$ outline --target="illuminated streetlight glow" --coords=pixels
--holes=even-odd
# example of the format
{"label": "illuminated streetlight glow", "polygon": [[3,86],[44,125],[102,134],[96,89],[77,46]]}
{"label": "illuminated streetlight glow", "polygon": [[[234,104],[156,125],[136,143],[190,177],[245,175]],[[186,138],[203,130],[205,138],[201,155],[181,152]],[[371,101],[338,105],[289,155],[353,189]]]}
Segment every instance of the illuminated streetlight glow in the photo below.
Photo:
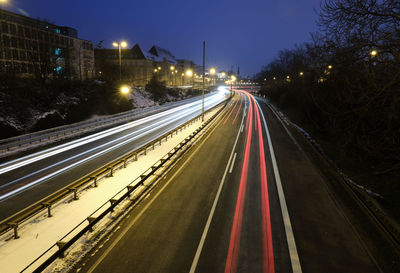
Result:
{"label": "illuminated streetlight glow", "polygon": [[225,77],[226,75],[225,71],[224,73],[223,71],[221,74],[222,77]]}
{"label": "illuminated streetlight glow", "polygon": [[190,69],[186,71],[186,76],[191,77],[193,76],[193,71]]}
{"label": "illuminated streetlight glow", "polygon": [[217,74],[216,73],[216,69],[215,68],[211,68],[210,71],[209,71],[211,75]]}
{"label": "illuminated streetlight glow", "polygon": [[118,43],[114,42],[111,44],[115,47],[118,47],[119,46]]}
{"label": "illuminated streetlight glow", "polygon": [[231,78],[232,82],[235,82],[237,79],[235,75],[232,75]]}
{"label": "illuminated streetlight glow", "polygon": [[286,76],[287,79],[291,79],[290,78],[289,74],[288,76]]}
{"label": "illuminated streetlight glow", "polygon": [[276,77],[273,77],[273,80],[276,80]]}
{"label": "illuminated streetlight glow", "polygon": [[120,90],[122,94],[128,94],[130,92],[130,88],[127,86],[122,86]]}
{"label": "illuminated streetlight glow", "polygon": [[123,41],[121,42],[120,43],[121,47],[125,48],[126,46],[127,48],[127,42]]}
{"label": "illuminated streetlight glow", "polygon": [[332,65],[328,65],[328,69],[332,69],[334,67]]}
{"label": "illuminated streetlight glow", "polygon": [[159,70],[163,69],[159,66],[158,69]]}
{"label": "illuminated streetlight glow", "polygon": [[302,72],[300,72],[299,75],[302,76],[305,74]]}
{"label": "illuminated streetlight glow", "polygon": [[154,69],[154,72],[158,72],[158,70],[156,69]]}
{"label": "illuminated streetlight glow", "polygon": [[175,70],[175,68],[172,64],[172,66],[170,66],[170,70],[173,71]]}
{"label": "illuminated streetlight glow", "polygon": [[376,56],[377,54],[377,50],[372,50],[370,53],[371,56]]}

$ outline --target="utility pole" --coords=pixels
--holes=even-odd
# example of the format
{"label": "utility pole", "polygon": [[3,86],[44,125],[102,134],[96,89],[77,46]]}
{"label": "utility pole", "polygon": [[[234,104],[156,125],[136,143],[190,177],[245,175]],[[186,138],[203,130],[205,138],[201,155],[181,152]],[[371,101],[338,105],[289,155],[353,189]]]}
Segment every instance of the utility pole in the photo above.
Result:
{"label": "utility pole", "polygon": [[203,66],[202,77],[203,81],[202,92],[202,122],[204,122],[204,100],[205,84],[205,41],[203,41]]}

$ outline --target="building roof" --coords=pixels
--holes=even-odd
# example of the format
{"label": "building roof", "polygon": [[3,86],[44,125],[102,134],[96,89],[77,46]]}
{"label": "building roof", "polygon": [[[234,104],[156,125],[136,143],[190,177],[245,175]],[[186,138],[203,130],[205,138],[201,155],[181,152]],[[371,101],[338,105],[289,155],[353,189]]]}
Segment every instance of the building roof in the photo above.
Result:
{"label": "building roof", "polygon": [[148,52],[147,58],[157,62],[167,61],[167,62],[172,64],[176,64],[176,61],[175,56],[172,55],[171,52],[158,46],[154,45]]}

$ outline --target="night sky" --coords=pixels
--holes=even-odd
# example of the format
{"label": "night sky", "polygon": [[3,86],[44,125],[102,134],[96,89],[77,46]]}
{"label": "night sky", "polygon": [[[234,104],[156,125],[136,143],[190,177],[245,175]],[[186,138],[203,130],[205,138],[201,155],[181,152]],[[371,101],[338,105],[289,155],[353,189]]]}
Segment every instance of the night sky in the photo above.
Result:
{"label": "night sky", "polygon": [[178,58],[184,58],[193,60],[198,64],[202,64],[202,40],[207,42],[207,52],[206,67],[214,65],[219,69],[230,69],[233,65],[235,73],[239,64],[242,77],[246,75],[251,76],[260,71],[262,67],[274,58],[280,49],[290,48],[295,45],[309,40],[310,33],[316,31],[315,21],[317,16],[314,10],[319,8],[320,0],[204,0],[200,1],[182,0],[122,0],[110,1],[88,0],[10,0],[7,9],[35,18],[46,19],[55,24],[68,26],[76,28],[80,38],[90,40],[95,44],[104,39],[104,47],[111,47],[111,42],[124,39],[132,46],[137,43],[146,51],[154,44],[158,45],[167,49]]}

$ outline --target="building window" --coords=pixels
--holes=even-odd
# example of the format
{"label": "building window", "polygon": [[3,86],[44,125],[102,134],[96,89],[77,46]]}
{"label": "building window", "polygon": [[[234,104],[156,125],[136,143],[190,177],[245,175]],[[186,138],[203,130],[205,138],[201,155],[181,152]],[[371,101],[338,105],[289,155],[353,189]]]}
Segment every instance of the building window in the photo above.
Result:
{"label": "building window", "polygon": [[10,30],[11,34],[16,35],[17,31],[16,33],[16,25],[14,24],[10,24]]}
{"label": "building window", "polygon": [[17,38],[13,37],[11,37],[11,43],[12,47],[17,48]]}
{"label": "building window", "polygon": [[21,38],[19,38],[18,41],[18,47],[21,49],[25,49],[25,43],[23,39]]}
{"label": "building window", "polygon": [[8,24],[6,22],[2,22],[2,32],[4,33],[8,33]]}
{"label": "building window", "polygon": [[25,37],[27,38],[31,38],[31,32],[29,28],[25,28]]}
{"label": "building window", "polygon": [[18,60],[19,58],[18,54],[18,50],[16,49],[14,49],[13,52],[13,58],[14,60]]}
{"label": "building window", "polygon": [[18,26],[18,35],[20,36],[24,36],[23,26],[22,28],[22,26]]}
{"label": "building window", "polygon": [[10,47],[10,37],[6,35],[3,35],[3,45],[6,47]]}

